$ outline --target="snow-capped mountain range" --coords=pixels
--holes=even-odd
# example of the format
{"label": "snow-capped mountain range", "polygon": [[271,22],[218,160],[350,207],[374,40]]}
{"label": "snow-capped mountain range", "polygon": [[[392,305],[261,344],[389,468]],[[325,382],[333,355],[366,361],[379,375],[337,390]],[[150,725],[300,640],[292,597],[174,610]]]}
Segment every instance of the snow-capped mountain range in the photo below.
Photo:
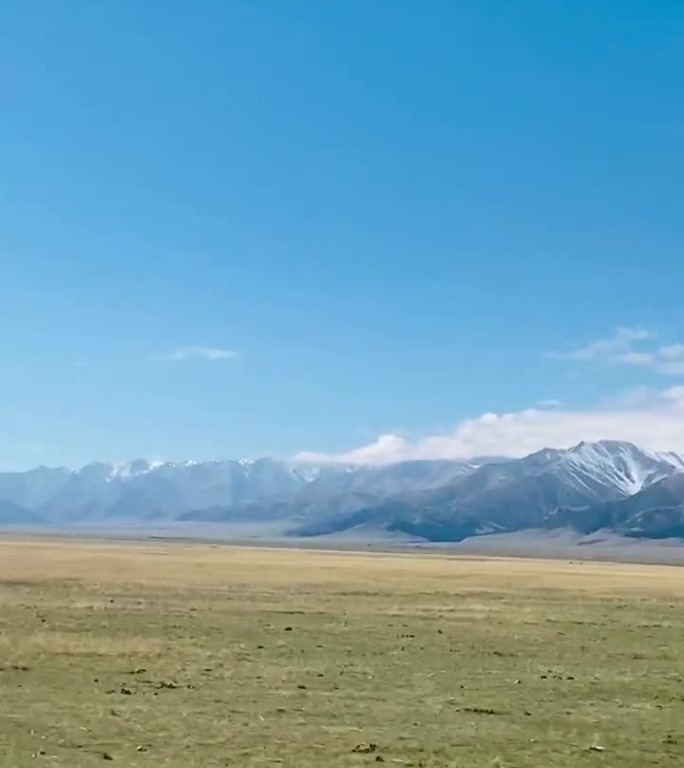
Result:
{"label": "snow-capped mountain range", "polygon": [[627,442],[602,441],[580,444],[568,449],[546,449],[520,459],[480,459],[472,461],[411,461],[382,466],[334,465],[306,465],[271,459],[179,463],[139,460],[123,464],[92,463],[79,470],[40,467],[23,473],[0,473],[0,524],[70,526],[81,524],[194,520],[224,522],[286,521],[291,535],[313,536],[367,528],[399,532],[426,539],[453,541],[487,533],[545,527],[569,527],[585,532],[608,528],[630,536],[684,536],[684,457],[671,453],[649,453]]}

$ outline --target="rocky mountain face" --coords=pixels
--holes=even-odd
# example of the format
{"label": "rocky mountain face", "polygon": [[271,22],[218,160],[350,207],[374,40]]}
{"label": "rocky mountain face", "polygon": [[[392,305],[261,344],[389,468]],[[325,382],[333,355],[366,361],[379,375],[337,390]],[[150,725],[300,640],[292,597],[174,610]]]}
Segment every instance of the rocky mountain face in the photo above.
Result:
{"label": "rocky mountain face", "polygon": [[227,522],[287,521],[291,535],[313,536],[371,529],[405,534],[435,541],[457,541],[473,536],[534,528],[570,528],[586,534],[605,528],[636,537],[684,536],[684,458],[675,454],[650,454],[626,442],[602,441],[582,444],[564,450],[546,449],[521,459],[488,459],[473,461],[412,461],[383,466],[328,465],[308,466],[273,460],[166,463],[141,460],[122,465],[92,464],[78,470],[40,468],[23,473],[0,473],[0,525],[54,525],[183,520]]}
{"label": "rocky mountain face", "polygon": [[495,532],[511,531],[548,525],[547,517],[558,508],[581,509],[605,502],[624,499],[662,479],[684,469],[684,464],[679,456],[649,454],[628,443],[604,441],[592,444],[582,443],[568,450],[546,449],[521,459],[493,461],[468,469],[452,481],[427,491],[391,496],[379,503],[356,508],[346,513],[339,509],[328,517],[316,514],[302,524],[296,532],[306,535],[319,535],[361,525],[380,526],[432,540],[458,541],[471,536]]}
{"label": "rocky mountain face", "polygon": [[610,530],[625,536],[649,538],[684,538],[684,472],[669,475],[631,496],[580,508],[560,507],[549,514],[544,522],[547,528],[570,528],[580,533],[592,533],[599,530]]}

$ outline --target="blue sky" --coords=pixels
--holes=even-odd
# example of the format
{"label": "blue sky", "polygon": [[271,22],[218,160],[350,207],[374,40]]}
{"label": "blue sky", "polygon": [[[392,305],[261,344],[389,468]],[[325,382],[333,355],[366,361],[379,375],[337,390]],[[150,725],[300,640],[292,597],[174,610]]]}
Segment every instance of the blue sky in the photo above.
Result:
{"label": "blue sky", "polygon": [[3,297],[0,330],[0,468],[83,463],[93,459],[289,456],[305,451],[379,459],[502,450],[513,453],[582,436],[629,437],[684,449],[682,286],[684,282],[683,152],[684,5],[674,0],[625,0],[621,3],[519,2],[503,0],[322,3],[318,0],[181,0],[99,3],[71,0],[7,0],[0,6],[0,104],[0,277]]}

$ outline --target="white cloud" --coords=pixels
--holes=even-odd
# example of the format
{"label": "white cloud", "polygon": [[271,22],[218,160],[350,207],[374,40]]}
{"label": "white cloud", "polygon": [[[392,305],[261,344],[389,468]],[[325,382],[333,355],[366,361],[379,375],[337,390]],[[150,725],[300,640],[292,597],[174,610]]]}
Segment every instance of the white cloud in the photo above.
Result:
{"label": "white cloud", "polygon": [[551,353],[551,357],[560,360],[583,362],[595,362],[648,368],[663,375],[684,375],[684,344],[679,343],[666,345],[657,343],[657,335],[643,329],[618,327],[611,338],[597,340],[569,350]]}
{"label": "white cloud", "polygon": [[557,359],[577,361],[595,361],[624,362],[625,356],[631,355],[634,351],[634,342],[643,342],[651,339],[652,335],[647,330],[618,327],[615,331],[613,336],[607,339],[600,339],[567,351],[551,353],[551,356]]}
{"label": "white cloud", "polygon": [[[567,447],[582,441],[609,439],[632,441],[647,449],[684,452],[684,386],[675,386],[660,392],[641,387],[609,402],[587,409],[573,409],[556,400],[545,400],[526,410],[508,413],[490,413],[463,421],[451,431],[435,435],[410,439],[398,434],[383,434],[372,443],[340,454],[303,453],[297,458],[312,461],[382,464],[405,460],[470,458],[480,456],[523,456],[546,447]],[[656,334],[642,328],[618,327],[612,336],[549,355],[555,359],[587,363],[601,363],[645,368],[666,375],[684,375],[684,343],[662,344]]]}
{"label": "white cloud", "polygon": [[509,413],[488,413],[476,418],[463,421],[451,432],[411,440],[394,434],[384,434],[371,443],[341,454],[304,453],[297,456],[299,460],[319,462],[344,462],[366,464],[384,464],[405,460],[428,459],[464,459],[480,456],[523,456],[546,447],[568,447],[583,440],[592,441],[611,439],[631,441],[646,449],[684,452],[684,386],[677,386],[659,392],[641,389],[635,399],[625,398],[619,406],[584,410],[550,410],[535,408]]}
{"label": "white cloud", "polygon": [[186,346],[178,348],[169,354],[156,356],[155,359],[160,361],[175,362],[180,362],[193,359],[201,359],[211,361],[219,361],[233,359],[239,356],[238,352],[231,350],[219,348],[195,346]]}

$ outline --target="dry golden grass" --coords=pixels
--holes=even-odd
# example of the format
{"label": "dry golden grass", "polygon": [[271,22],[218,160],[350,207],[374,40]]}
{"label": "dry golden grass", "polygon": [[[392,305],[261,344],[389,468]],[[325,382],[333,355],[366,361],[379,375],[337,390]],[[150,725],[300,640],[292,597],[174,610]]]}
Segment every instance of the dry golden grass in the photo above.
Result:
{"label": "dry golden grass", "polygon": [[433,590],[460,593],[467,589],[500,591],[508,585],[510,589],[543,588],[597,593],[642,592],[678,595],[684,590],[684,568],[664,565],[645,565],[515,558],[471,557],[424,554],[344,552],[285,548],[231,547],[217,545],[164,543],[105,543],[97,541],[29,540],[0,541],[0,589],[3,580],[40,580],[45,575],[52,579],[98,581],[104,584],[142,584],[150,586],[209,587],[242,583],[267,587],[335,584],[372,586],[373,590],[391,590],[398,585],[412,591]]}
{"label": "dry golden grass", "polygon": [[684,618],[684,568],[549,561],[233,548],[200,544],[84,542],[28,539],[0,541],[0,766],[93,766],[108,758],[127,766],[332,766],[362,766],[381,762],[427,768],[535,768],[607,765],[634,768],[684,765],[684,659],[680,649]]}

